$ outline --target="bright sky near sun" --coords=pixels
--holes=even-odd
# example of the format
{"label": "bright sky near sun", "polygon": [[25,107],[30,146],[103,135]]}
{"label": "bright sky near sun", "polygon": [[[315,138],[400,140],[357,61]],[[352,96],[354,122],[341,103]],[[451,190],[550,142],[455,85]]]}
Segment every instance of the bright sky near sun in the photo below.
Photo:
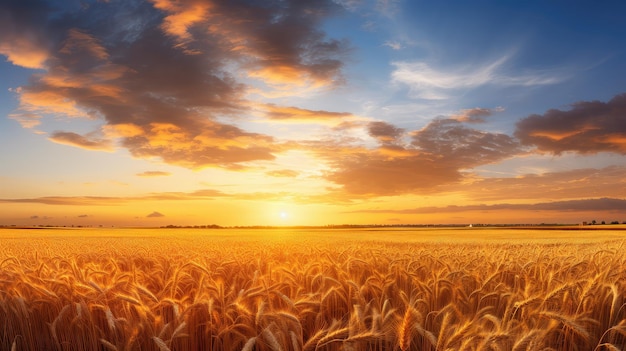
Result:
{"label": "bright sky near sun", "polygon": [[0,3],[0,225],[107,225],[134,226],[189,225],[285,225],[451,223],[574,223],[593,220],[626,221],[626,4],[622,1],[481,1],[307,0],[261,1],[202,0],[138,0],[80,1],[6,0]]}

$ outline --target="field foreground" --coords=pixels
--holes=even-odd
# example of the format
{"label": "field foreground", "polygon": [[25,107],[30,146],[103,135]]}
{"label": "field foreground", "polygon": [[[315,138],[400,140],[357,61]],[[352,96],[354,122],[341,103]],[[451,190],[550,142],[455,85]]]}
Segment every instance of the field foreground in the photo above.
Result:
{"label": "field foreground", "polygon": [[626,343],[626,259],[625,255],[626,231],[548,231],[464,228],[460,229],[366,230],[168,230],[162,229],[0,230],[0,350],[454,350],[623,350]]}

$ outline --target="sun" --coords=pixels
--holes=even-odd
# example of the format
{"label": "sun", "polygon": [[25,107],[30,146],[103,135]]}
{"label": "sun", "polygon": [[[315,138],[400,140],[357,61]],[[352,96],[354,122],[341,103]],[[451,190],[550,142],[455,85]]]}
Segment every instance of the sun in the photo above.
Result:
{"label": "sun", "polygon": [[285,220],[286,219],[288,218],[288,213],[284,211],[281,211],[279,215],[281,219]]}

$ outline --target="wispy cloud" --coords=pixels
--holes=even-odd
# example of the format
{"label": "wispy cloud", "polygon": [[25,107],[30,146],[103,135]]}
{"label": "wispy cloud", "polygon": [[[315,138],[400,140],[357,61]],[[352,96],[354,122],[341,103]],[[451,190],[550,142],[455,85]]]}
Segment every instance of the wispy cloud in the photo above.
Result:
{"label": "wispy cloud", "polygon": [[394,69],[391,75],[393,83],[405,85],[409,88],[410,95],[415,98],[431,100],[447,99],[460,91],[464,91],[485,85],[508,86],[520,86],[525,87],[554,84],[561,82],[566,78],[551,72],[544,72],[536,71],[523,74],[514,74],[506,72],[505,67],[511,56],[505,55],[493,61],[478,65],[465,65],[453,67],[433,67],[426,62],[412,61],[401,61],[393,62]]}
{"label": "wispy cloud", "polygon": [[89,150],[102,151],[112,152],[114,149],[110,140],[102,139],[96,139],[81,135],[71,132],[54,132],[48,139],[56,143],[73,146]]}
{"label": "wispy cloud", "polygon": [[157,177],[170,176],[171,174],[170,172],[160,171],[146,171],[136,174],[137,176],[142,177]]}
{"label": "wispy cloud", "polygon": [[191,192],[168,192],[154,193],[142,196],[126,197],[83,196],[50,196],[30,198],[8,199],[4,199],[0,198],[0,203],[35,203],[51,205],[84,206],[115,206],[134,202],[157,201],[174,201],[197,200],[208,200],[225,197],[234,196],[233,194],[228,194],[212,189],[204,189]]}
{"label": "wispy cloud", "polygon": [[478,205],[470,205],[458,206],[454,205],[442,207],[426,207],[406,209],[387,209],[365,210],[351,211],[351,213],[384,213],[407,214],[458,213],[459,212],[482,211],[496,211],[513,210],[536,211],[556,211],[560,212],[567,211],[577,212],[598,211],[617,211],[621,212],[626,211],[626,200],[622,199],[608,198],[598,198],[596,199],[589,199],[562,201],[536,203],[530,204],[513,204],[507,203],[491,205],[482,204]]}
{"label": "wispy cloud", "polygon": [[399,50],[403,48],[402,44],[400,42],[396,41],[385,41],[383,45],[388,47],[394,50]]}
{"label": "wispy cloud", "polygon": [[297,177],[300,173],[296,171],[287,169],[281,169],[283,170],[279,170],[269,171],[264,174],[266,174],[273,177],[281,177],[292,178]]}
{"label": "wispy cloud", "polygon": [[259,106],[264,112],[266,117],[273,122],[298,123],[315,123],[336,125],[344,122],[348,120],[358,119],[353,114],[346,112],[336,112],[321,110],[312,110],[300,108],[292,106],[281,106],[274,104],[264,104]]}

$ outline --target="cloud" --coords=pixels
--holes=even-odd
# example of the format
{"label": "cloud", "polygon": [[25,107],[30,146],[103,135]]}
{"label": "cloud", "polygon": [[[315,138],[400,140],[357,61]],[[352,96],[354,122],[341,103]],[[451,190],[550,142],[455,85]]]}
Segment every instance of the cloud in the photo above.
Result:
{"label": "cloud", "polygon": [[461,122],[474,123],[485,123],[485,118],[490,116],[495,113],[504,111],[504,108],[500,107],[497,107],[493,109],[487,108],[480,108],[476,108],[468,109],[461,110],[459,113],[451,115],[450,118]]}
{"label": "cloud", "polygon": [[396,61],[391,64],[395,67],[391,75],[393,82],[408,86],[411,97],[430,100],[441,100],[450,98],[452,94],[458,91],[468,90],[486,85],[531,87],[531,86],[555,84],[564,81],[562,77],[541,72],[531,72],[520,75],[511,75],[504,72],[505,63],[509,60],[510,56],[504,56],[496,60],[482,65],[469,65],[451,68],[434,68],[423,62]]}
{"label": "cloud", "polygon": [[350,146],[346,140],[325,140],[308,144],[309,148],[329,164],[330,169],[324,173],[324,179],[339,185],[342,190],[352,195],[384,196],[411,193],[433,193],[445,190],[444,186],[449,186],[463,179],[463,171],[485,164],[494,163],[513,156],[521,152],[520,146],[515,139],[505,134],[482,131],[466,127],[463,123],[453,119],[435,119],[423,129],[407,133],[411,138],[410,143],[403,143],[401,137],[405,131],[386,122],[372,122],[367,125],[369,134],[381,142],[381,146],[371,149],[359,146]]}
{"label": "cloud", "polygon": [[264,174],[275,177],[281,177],[292,178],[297,177],[300,173],[296,171],[287,169],[285,169],[281,170],[269,171]]}
{"label": "cloud", "polygon": [[34,215],[29,218],[31,219],[37,219],[41,218],[37,215]]}
{"label": "cloud", "polygon": [[431,158],[422,156],[416,153],[410,156],[394,158],[389,158],[384,155],[379,155],[372,153],[361,153],[359,154],[342,157],[333,164],[334,169],[326,174],[325,178],[330,181],[341,185],[343,190],[352,194],[364,194],[381,196],[413,192],[424,192],[431,193],[435,191],[436,186],[456,181],[461,177],[457,169],[448,164],[438,162]]}
{"label": "cloud", "polygon": [[316,86],[332,84],[341,80],[342,59],[347,49],[347,43],[340,40],[326,38],[325,34],[317,28],[320,21],[343,8],[330,0],[317,1],[255,2],[188,1],[152,0],[155,7],[167,14],[161,26],[166,33],[177,41],[178,45],[197,54],[209,53],[200,44],[208,40],[219,43],[220,50],[231,54],[248,72],[249,76],[257,78],[272,86],[279,85],[294,86],[311,85]]}
{"label": "cloud", "polygon": [[170,176],[171,174],[170,172],[160,171],[146,171],[136,174],[136,176],[143,177],[153,177]]}
{"label": "cloud", "polygon": [[38,69],[44,68],[49,55],[49,43],[46,37],[46,33],[39,25],[48,21],[46,15],[50,8],[44,2],[35,0],[25,0],[23,1],[3,1],[0,5],[0,55],[5,55],[8,61],[15,65],[27,68]]}
{"label": "cloud", "polygon": [[74,196],[76,197],[68,196],[67,197],[61,196],[48,196],[46,197],[31,198],[11,199],[0,199],[0,203],[37,203],[51,205],[62,205],[85,206],[90,206],[113,205],[124,203],[128,200],[123,198],[109,197],[85,196]]}
{"label": "cloud", "polygon": [[387,41],[382,45],[389,47],[394,50],[399,50],[403,48],[401,43],[400,43],[396,41]]}
{"label": "cloud", "polygon": [[0,199],[0,203],[37,203],[51,205],[84,206],[113,206],[120,205],[132,202],[157,201],[173,201],[196,200],[209,200],[221,197],[236,196],[233,194],[227,194],[217,190],[209,189],[204,189],[191,192],[170,192],[154,193],[141,196],[129,197],[114,197],[92,196],[50,196],[34,198],[8,199]]}
{"label": "cloud", "polygon": [[447,189],[452,192],[463,192],[469,198],[475,201],[506,201],[512,199],[522,200],[541,199],[554,200],[559,199],[607,197],[626,197],[626,188],[623,183],[626,178],[626,166],[611,166],[600,169],[586,168],[560,172],[549,172],[537,175],[532,174],[501,178],[494,177],[474,179],[468,178],[466,183],[458,186],[451,186]]}
{"label": "cloud", "polygon": [[459,121],[452,119],[435,119],[424,128],[413,133],[412,145],[425,152],[435,157],[441,162],[447,162],[453,164],[457,168],[472,168],[479,165],[493,163],[515,155],[521,151],[518,142],[513,138],[505,134],[488,132],[466,127]]}
{"label": "cloud", "polygon": [[176,37],[180,44],[182,45],[192,40],[193,36],[191,30],[193,26],[204,21],[208,15],[208,10],[212,7],[210,2],[186,2],[186,3],[164,0],[150,0],[154,5],[154,7],[169,14],[163,20],[161,27],[165,32],[172,36]]}
{"label": "cloud", "polygon": [[146,218],[152,218],[165,217],[165,215],[159,212],[155,211],[151,213],[146,216]]}
{"label": "cloud", "polygon": [[[342,80],[343,59],[348,51],[348,43],[327,37],[321,29],[322,22],[342,7],[329,0],[320,2],[294,1],[265,3],[204,1],[100,2],[81,7],[73,4],[53,9],[40,0],[2,4],[2,14],[8,21],[0,21],[0,41],[0,52],[19,65],[47,68],[30,77],[29,83],[14,91],[19,100],[19,108],[10,115],[27,129],[46,122],[50,118],[83,118],[103,122],[101,129],[82,135],[71,129],[54,133],[50,140],[92,150],[112,150],[113,144],[127,149],[136,158],[159,158],[168,163],[190,168],[215,167],[239,170],[247,162],[273,159],[285,148],[268,135],[245,131],[229,121],[239,121],[252,112],[251,107],[260,103],[247,100],[248,93],[257,88],[251,85],[251,78],[259,78],[268,92],[275,84],[288,93],[294,87],[332,87]],[[350,114],[308,110],[295,107],[274,107],[269,116],[274,120],[340,120]],[[32,47],[43,48],[45,55],[27,64],[25,50],[17,52],[21,33],[31,39]]]}
{"label": "cloud", "polygon": [[389,123],[382,121],[376,121],[368,123],[368,134],[382,143],[392,143],[397,141],[404,133],[404,129],[398,128]]}
{"label": "cloud", "polygon": [[84,215],[79,215],[76,217],[81,218],[88,218],[89,216],[90,215],[86,215],[82,214]]}
{"label": "cloud", "polygon": [[71,56],[75,54],[85,54],[96,59],[105,60],[109,58],[109,55],[106,49],[102,45],[98,39],[88,33],[87,33],[76,28],[70,28],[67,33],[67,37],[62,47],[58,52],[60,54]]}
{"label": "cloud", "polygon": [[265,110],[265,116],[273,122],[285,122],[308,123],[339,124],[354,117],[351,113],[343,112],[335,112],[320,110],[312,110],[289,106],[280,106],[273,104],[265,104],[261,107]]}
{"label": "cloud", "polygon": [[73,146],[89,150],[102,151],[106,151],[110,152],[115,151],[110,140],[100,139],[90,139],[87,137],[71,132],[54,132],[49,139],[50,140],[56,143]]}
{"label": "cloud", "polygon": [[589,199],[562,201],[547,202],[530,204],[511,204],[507,203],[491,205],[479,204],[481,205],[472,205],[458,206],[454,205],[443,207],[426,207],[396,210],[392,209],[370,210],[363,210],[353,211],[349,213],[385,213],[408,214],[452,213],[474,211],[500,211],[507,210],[530,211],[545,211],[568,212],[603,211],[626,211],[626,200],[622,199],[608,198],[598,198],[596,199]]}
{"label": "cloud", "polygon": [[532,115],[522,119],[516,124],[516,130],[514,134],[523,144],[536,147],[539,151],[557,154],[568,151],[584,154],[591,154],[601,152],[611,152],[621,154],[626,154],[626,93],[613,97],[609,102],[593,101],[583,101],[573,104],[571,109],[566,111],[554,109],[548,111],[542,115]]}

